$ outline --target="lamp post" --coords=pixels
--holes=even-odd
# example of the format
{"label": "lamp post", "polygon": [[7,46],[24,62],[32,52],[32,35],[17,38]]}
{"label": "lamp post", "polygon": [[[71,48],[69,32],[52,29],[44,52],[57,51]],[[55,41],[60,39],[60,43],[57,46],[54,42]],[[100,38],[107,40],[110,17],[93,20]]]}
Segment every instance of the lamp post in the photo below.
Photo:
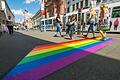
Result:
{"label": "lamp post", "polygon": [[26,23],[26,19],[28,11],[25,9],[24,11],[23,9],[24,21],[24,27],[27,26]]}

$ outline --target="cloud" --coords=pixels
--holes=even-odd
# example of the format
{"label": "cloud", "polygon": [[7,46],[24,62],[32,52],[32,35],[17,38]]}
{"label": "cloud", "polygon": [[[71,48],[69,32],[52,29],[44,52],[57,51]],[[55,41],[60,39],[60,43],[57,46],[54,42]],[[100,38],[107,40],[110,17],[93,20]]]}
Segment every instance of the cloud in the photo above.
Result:
{"label": "cloud", "polygon": [[30,13],[27,13],[28,18],[29,17],[30,17],[34,16]]}
{"label": "cloud", "polygon": [[43,0],[25,0],[25,3],[28,4],[33,3],[34,2],[39,3]]}
{"label": "cloud", "polygon": [[22,15],[23,17],[23,11],[21,9],[19,10],[12,9],[12,12],[16,15]]}
{"label": "cloud", "polygon": [[[24,16],[23,11],[22,9],[17,10],[13,9],[12,10],[12,11],[15,15],[20,16]],[[28,12],[29,13],[26,13],[27,18],[28,17],[32,17],[32,14]]]}
{"label": "cloud", "polygon": [[25,0],[25,3],[29,4],[36,1],[37,0]]}
{"label": "cloud", "polygon": [[15,20],[16,22],[20,22],[20,18],[24,19],[25,18],[27,19],[28,18],[32,17],[34,15],[28,12],[27,14],[26,12],[26,17],[25,17],[24,17],[23,10],[21,9],[17,10],[13,9],[10,11],[12,11],[16,18]]}

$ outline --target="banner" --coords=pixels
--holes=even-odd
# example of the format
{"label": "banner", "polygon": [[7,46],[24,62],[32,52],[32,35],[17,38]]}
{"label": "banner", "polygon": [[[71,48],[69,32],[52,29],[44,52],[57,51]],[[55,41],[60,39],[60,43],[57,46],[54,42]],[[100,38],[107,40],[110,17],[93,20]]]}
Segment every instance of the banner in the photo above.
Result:
{"label": "banner", "polygon": [[40,3],[40,12],[41,14],[45,14],[45,11],[44,0],[41,0]]}

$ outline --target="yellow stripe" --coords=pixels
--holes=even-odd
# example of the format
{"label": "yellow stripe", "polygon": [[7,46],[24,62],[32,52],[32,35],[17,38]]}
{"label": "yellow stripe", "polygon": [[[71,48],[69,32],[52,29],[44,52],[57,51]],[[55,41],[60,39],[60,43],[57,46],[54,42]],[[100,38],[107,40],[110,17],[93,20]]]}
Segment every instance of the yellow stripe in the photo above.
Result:
{"label": "yellow stripe", "polygon": [[40,54],[47,52],[48,52],[60,49],[68,47],[73,47],[77,45],[80,45],[91,42],[92,41],[96,41],[94,40],[90,39],[92,40],[81,42],[83,41],[75,42],[72,44],[68,43],[59,45],[59,46],[48,48],[39,50],[32,52],[29,53],[26,57],[35,55]]}

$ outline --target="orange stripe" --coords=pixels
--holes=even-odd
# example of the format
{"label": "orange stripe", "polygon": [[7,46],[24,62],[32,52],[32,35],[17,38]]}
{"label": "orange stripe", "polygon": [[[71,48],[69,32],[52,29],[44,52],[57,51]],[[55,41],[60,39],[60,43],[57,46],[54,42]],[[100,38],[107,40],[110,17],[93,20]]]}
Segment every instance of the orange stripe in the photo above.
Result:
{"label": "orange stripe", "polygon": [[[65,42],[58,43],[50,44],[43,45],[35,47],[32,51],[37,51],[37,50],[49,48],[58,46],[67,44],[70,43],[68,44],[73,44],[75,41],[75,43],[78,42],[89,40],[93,39],[91,38],[87,38],[85,39],[77,40]],[[96,39],[101,37],[98,37],[100,36],[96,37]]]}

